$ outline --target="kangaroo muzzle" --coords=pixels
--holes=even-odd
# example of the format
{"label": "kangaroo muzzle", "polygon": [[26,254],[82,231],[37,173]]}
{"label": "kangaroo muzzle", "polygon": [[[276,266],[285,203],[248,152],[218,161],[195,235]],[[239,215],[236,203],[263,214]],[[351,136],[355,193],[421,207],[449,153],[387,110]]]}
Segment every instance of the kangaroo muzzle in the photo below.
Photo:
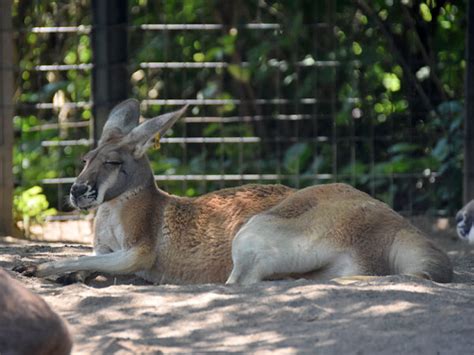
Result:
{"label": "kangaroo muzzle", "polygon": [[97,189],[89,184],[78,183],[74,183],[71,188],[70,193],[70,201],[72,205],[76,208],[81,209],[87,209],[94,206],[96,204],[97,196]]}

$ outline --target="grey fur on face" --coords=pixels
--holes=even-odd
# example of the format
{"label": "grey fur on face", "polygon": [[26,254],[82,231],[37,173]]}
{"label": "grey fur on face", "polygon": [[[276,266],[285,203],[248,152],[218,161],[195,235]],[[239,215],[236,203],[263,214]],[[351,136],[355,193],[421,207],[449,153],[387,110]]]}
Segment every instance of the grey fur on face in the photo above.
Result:
{"label": "grey fur on face", "polygon": [[156,135],[163,136],[170,127],[183,115],[186,108],[147,120],[139,125],[139,102],[133,99],[122,102],[113,109],[104,127],[102,135],[97,148],[86,154],[84,158],[84,167],[71,188],[70,195],[70,204],[76,208],[83,210],[97,207],[104,202],[117,198],[132,186],[138,186],[155,183],[146,154],[147,149],[151,146]]}
{"label": "grey fur on face", "polygon": [[474,230],[473,226],[474,218],[474,199],[466,205],[456,214],[456,227],[459,238],[471,244],[474,244]]}

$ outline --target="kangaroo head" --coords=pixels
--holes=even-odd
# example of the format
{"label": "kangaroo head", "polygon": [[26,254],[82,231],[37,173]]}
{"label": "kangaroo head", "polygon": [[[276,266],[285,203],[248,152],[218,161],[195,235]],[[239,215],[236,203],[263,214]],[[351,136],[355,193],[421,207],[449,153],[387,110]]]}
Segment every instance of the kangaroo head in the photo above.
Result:
{"label": "kangaroo head", "polygon": [[472,200],[461,209],[456,215],[457,234],[462,240],[466,241],[471,244],[474,244],[474,200]]}
{"label": "kangaroo head", "polygon": [[140,114],[138,101],[131,99],[119,104],[112,110],[104,127],[103,132],[97,147],[84,156],[84,168],[77,178],[70,191],[70,202],[77,209],[87,209],[99,206],[102,203],[113,199],[130,189],[138,188],[148,183],[153,177],[146,154],[147,149],[153,144],[154,137],[158,134],[162,136],[183,114],[186,108],[156,117],[139,124],[139,118]]}

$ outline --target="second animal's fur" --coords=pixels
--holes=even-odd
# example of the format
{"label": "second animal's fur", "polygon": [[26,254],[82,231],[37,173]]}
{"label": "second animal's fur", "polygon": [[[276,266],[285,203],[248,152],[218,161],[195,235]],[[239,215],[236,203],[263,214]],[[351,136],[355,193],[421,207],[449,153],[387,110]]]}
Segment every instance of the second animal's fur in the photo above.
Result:
{"label": "second animal's fur", "polygon": [[156,135],[163,135],[185,111],[183,110],[157,117],[139,125],[139,104],[132,99],[115,107],[110,116],[98,147],[86,155],[84,168],[71,189],[71,202],[79,209],[97,208],[94,247],[95,255],[41,264],[29,272],[41,276],[77,271],[116,273],[135,273],[152,282],[178,284],[220,282],[247,284],[263,280],[293,277],[304,277],[312,279],[326,279],[355,275],[408,274],[448,283],[452,276],[452,266],[447,255],[431,243],[421,232],[383,203],[345,184],[333,184],[314,186],[299,190],[279,185],[249,185],[217,191],[197,198],[186,198],[170,195],[157,188],[146,153]]}
{"label": "second animal's fur", "polygon": [[45,355],[65,355],[70,353],[72,346],[72,339],[65,322],[58,314],[54,312],[42,298],[34,294],[7,274],[4,270],[0,268],[0,354],[5,355],[30,354]]}
{"label": "second animal's fur", "polygon": [[474,244],[474,200],[472,200],[463,207],[456,215],[457,234],[462,240],[466,241],[470,244]]}

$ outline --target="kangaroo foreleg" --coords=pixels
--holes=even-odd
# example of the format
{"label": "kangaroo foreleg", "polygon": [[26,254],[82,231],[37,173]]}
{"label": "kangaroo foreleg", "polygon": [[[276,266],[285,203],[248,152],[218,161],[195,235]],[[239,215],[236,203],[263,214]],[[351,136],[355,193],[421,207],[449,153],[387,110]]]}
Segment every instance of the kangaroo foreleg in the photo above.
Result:
{"label": "kangaroo foreleg", "polygon": [[45,277],[55,275],[71,272],[85,271],[115,274],[129,274],[141,270],[144,266],[144,259],[138,249],[128,249],[101,255],[86,256],[44,263],[34,266],[27,267],[22,270],[21,268],[16,268],[16,271],[23,272],[29,276]]}

